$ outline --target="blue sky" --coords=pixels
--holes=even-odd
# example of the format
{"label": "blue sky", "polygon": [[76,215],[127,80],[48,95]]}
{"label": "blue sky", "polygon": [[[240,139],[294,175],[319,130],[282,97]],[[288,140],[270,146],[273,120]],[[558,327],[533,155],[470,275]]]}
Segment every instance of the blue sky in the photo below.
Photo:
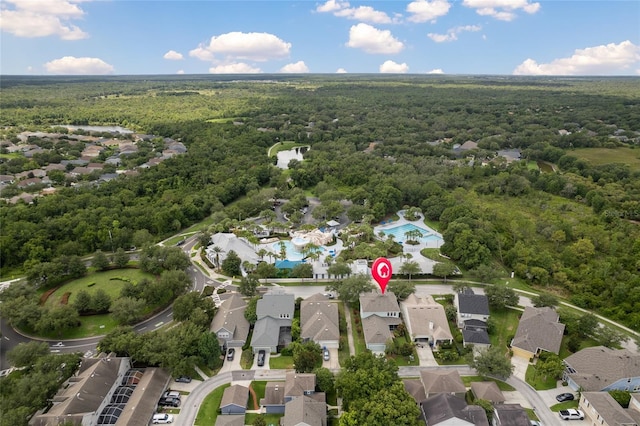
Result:
{"label": "blue sky", "polygon": [[640,1],[433,0],[395,1],[260,1],[102,0],[1,0],[0,75],[111,74],[304,73],[414,73],[529,75],[640,75]]}

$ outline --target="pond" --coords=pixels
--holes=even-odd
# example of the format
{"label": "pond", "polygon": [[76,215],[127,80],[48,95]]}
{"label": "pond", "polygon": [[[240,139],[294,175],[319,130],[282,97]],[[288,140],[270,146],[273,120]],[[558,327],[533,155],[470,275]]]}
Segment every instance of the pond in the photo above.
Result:
{"label": "pond", "polygon": [[300,147],[296,147],[289,150],[279,151],[277,154],[277,167],[284,170],[288,169],[288,165],[290,161],[294,159],[299,161],[303,161],[303,155],[311,148],[308,146],[304,146]]}

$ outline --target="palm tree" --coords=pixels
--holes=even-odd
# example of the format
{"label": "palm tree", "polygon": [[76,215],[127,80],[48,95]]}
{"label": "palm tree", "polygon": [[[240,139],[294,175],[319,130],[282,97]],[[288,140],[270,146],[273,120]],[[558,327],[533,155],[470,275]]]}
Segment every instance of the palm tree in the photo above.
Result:
{"label": "palm tree", "polygon": [[213,252],[215,252],[216,265],[216,267],[218,271],[220,267],[219,254],[223,252],[223,249],[218,246],[213,246],[212,249]]}

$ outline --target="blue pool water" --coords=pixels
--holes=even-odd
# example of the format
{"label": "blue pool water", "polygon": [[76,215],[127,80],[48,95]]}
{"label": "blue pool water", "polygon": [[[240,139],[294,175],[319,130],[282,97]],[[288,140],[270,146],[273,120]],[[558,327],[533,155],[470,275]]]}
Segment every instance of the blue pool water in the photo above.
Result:
{"label": "blue pool water", "polygon": [[440,245],[444,242],[441,237],[435,234],[434,231],[423,228],[415,225],[411,223],[407,223],[402,225],[387,229],[381,231],[387,235],[394,235],[395,241],[404,243],[407,240],[406,233],[413,230],[418,230],[423,236],[419,240],[424,243],[432,242],[436,242]]}
{"label": "blue pool water", "polygon": [[[286,240],[284,241],[280,241],[272,244],[271,246],[272,250],[275,254],[279,254],[281,249],[281,243],[284,243],[286,251],[286,260],[296,261],[303,260],[304,256],[303,254],[297,251],[291,241]],[[324,249],[321,247],[316,250],[321,251]]]}

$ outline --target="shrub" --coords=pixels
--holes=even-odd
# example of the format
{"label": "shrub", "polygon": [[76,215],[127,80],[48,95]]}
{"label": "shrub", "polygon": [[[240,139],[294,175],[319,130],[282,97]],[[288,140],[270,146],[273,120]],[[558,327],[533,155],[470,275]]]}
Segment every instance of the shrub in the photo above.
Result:
{"label": "shrub", "polygon": [[212,295],[214,290],[215,289],[211,286],[205,286],[204,290],[203,288],[202,296],[207,297]]}
{"label": "shrub", "polygon": [[283,356],[292,356],[293,354],[292,348],[289,346],[288,346],[281,349],[280,354]]}
{"label": "shrub", "polygon": [[217,294],[223,294],[227,292],[227,289],[225,288],[221,288],[217,290]]}
{"label": "shrub", "polygon": [[91,287],[95,285],[97,283],[95,282],[91,282],[87,284],[87,287]]}

